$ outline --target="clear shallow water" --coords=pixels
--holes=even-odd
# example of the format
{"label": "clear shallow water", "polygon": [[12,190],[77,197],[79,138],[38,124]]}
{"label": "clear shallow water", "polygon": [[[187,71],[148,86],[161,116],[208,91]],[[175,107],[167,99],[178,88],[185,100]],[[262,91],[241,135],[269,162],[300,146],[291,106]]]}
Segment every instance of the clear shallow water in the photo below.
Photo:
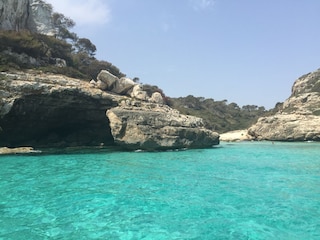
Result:
{"label": "clear shallow water", "polygon": [[275,143],[265,142],[263,143],[246,143],[224,144],[212,149],[152,153],[116,152],[21,156],[0,156],[0,239],[162,239],[303,239],[320,239],[320,143]]}

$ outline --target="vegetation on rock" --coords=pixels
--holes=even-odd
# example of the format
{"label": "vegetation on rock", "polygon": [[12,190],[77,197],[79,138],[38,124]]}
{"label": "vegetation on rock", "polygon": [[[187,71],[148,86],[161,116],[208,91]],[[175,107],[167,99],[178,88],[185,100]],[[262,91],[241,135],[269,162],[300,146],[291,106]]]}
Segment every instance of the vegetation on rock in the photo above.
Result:
{"label": "vegetation on rock", "polygon": [[[100,61],[93,57],[93,50],[95,47],[82,37],[79,41],[78,46],[76,51],[73,45],[64,40],[54,37],[35,33],[25,30],[17,32],[15,31],[0,31],[0,71],[16,70],[20,70],[32,68],[36,68],[48,72],[58,73],[77,78],[83,79],[96,78],[97,74],[104,68],[113,74],[119,77],[125,76],[117,67],[106,61]],[[59,67],[55,64],[57,59],[61,59],[65,61],[67,65],[64,67]]]}
{"label": "vegetation on rock", "polygon": [[212,99],[206,99],[202,97],[195,97],[191,95],[186,97],[174,98],[169,98],[169,103],[172,107],[177,109],[183,114],[187,114],[197,116],[202,118],[207,128],[221,133],[234,130],[243,129],[247,128],[257,121],[259,117],[270,114],[272,111],[266,111],[264,107],[259,107],[255,105],[246,105],[241,108],[235,103],[228,104],[226,100],[220,101],[216,101]]}
{"label": "vegetation on rock", "polygon": [[[70,31],[75,25],[74,21],[60,13],[53,13],[51,4],[43,4],[49,5],[52,16],[52,20],[55,31],[55,35],[51,36],[40,34],[35,32],[30,29],[17,29],[16,31],[0,30],[0,71],[16,70],[20,70],[32,68],[37,68],[44,71],[63,74],[68,76],[82,79],[95,78],[102,69],[107,70],[117,77],[121,77],[125,76],[116,66],[106,61],[100,61],[95,58],[96,47],[88,38],[80,38],[77,34]],[[57,61],[62,60],[66,66],[60,67]]]}

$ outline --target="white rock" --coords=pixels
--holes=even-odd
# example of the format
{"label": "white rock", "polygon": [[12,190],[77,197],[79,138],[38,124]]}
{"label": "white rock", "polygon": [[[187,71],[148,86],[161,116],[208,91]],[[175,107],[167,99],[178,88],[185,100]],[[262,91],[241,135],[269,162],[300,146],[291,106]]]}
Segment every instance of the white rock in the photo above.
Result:
{"label": "white rock", "polygon": [[130,90],[136,85],[137,85],[134,81],[129,78],[123,77],[121,79],[116,81],[113,86],[115,86],[110,90],[113,92],[119,94],[127,95]]}
{"label": "white rock", "polygon": [[143,91],[141,85],[135,85],[133,88],[131,93],[130,94],[131,97],[134,98],[145,101],[147,100],[148,96],[146,92],[147,91]]}
{"label": "white rock", "polygon": [[149,102],[157,103],[159,104],[163,104],[164,102],[162,95],[158,92],[154,92],[149,100]]}
{"label": "white rock", "polygon": [[115,76],[106,70],[102,70],[102,72],[101,70],[97,77],[98,83],[99,81],[99,80],[104,83],[106,84],[107,88],[105,89],[110,90],[111,90],[116,81],[119,81],[119,78]]}

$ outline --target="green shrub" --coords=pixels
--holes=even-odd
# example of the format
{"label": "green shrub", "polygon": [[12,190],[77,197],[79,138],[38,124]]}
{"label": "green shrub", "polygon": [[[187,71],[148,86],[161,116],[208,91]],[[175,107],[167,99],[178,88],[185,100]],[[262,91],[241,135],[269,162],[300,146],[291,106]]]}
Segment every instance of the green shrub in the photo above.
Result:
{"label": "green shrub", "polygon": [[[22,69],[35,68],[35,66],[19,61],[19,59],[9,54],[4,53],[5,49],[17,54],[24,54],[37,60],[40,65],[38,68],[44,71],[62,74],[72,77],[83,79],[95,79],[101,70],[107,70],[119,78],[125,76],[117,67],[106,61],[100,61],[94,58],[92,52],[81,51],[79,52],[74,52],[71,44],[64,40],[55,38],[55,37],[32,33],[28,31],[22,31],[18,32],[14,31],[0,31],[0,68],[2,71],[6,71],[10,69]],[[61,68],[55,67],[55,58],[60,58],[65,60],[68,67],[63,67]]]}
{"label": "green shrub", "polygon": [[221,133],[233,130],[243,129],[247,128],[257,121],[258,118],[267,114],[268,114],[264,107],[260,107],[253,105],[247,105],[240,108],[236,103],[232,103],[228,104],[226,100],[220,101],[215,101],[212,99],[206,99],[202,97],[195,97],[191,95],[186,97],[174,98],[169,98],[169,102],[172,107],[178,109],[182,114],[186,114],[201,117],[204,121],[206,127],[212,130],[217,131]]}

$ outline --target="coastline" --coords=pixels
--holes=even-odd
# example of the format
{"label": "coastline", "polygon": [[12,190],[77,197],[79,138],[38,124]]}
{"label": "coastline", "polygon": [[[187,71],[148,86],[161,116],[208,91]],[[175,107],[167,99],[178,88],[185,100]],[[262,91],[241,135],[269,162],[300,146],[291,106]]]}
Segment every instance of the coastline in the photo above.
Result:
{"label": "coastline", "polygon": [[22,147],[12,148],[4,147],[0,147],[0,155],[18,154],[22,154],[35,153],[41,153],[41,151],[40,150],[36,150],[32,147]]}
{"label": "coastline", "polygon": [[254,138],[248,134],[248,130],[246,129],[242,130],[237,130],[228,132],[221,134],[220,135],[220,141],[225,142],[231,142],[246,141],[250,141],[254,140]]}

